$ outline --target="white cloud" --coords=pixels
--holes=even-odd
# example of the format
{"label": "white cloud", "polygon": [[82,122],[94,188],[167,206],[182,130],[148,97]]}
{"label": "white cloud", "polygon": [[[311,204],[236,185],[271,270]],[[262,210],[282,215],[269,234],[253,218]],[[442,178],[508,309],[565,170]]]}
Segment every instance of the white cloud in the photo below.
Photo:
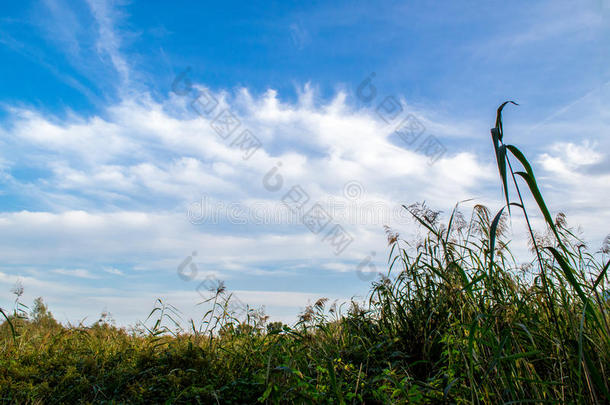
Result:
{"label": "white cloud", "polygon": [[543,174],[550,185],[547,189],[549,199],[554,202],[556,207],[568,215],[568,219],[572,225],[583,225],[587,238],[594,241],[595,247],[601,244],[601,240],[610,232],[606,224],[610,223],[610,208],[607,203],[610,199],[610,169],[607,164],[607,158],[596,144],[585,141],[581,144],[567,143],[562,142],[553,144],[550,149],[551,153],[544,153],[540,155],[538,160],[544,170]]}
{"label": "white cloud", "polygon": [[123,276],[126,274],[120,270],[116,268],[105,268],[104,270],[105,272],[114,275]]}
{"label": "white cloud", "polygon": [[569,142],[562,142],[553,144],[551,148],[553,155],[545,153],[541,157],[541,162],[546,169],[552,171],[564,171],[568,169],[576,169],[582,166],[587,166],[602,162],[604,155],[597,150],[599,150],[599,146],[586,141],[580,144],[576,144]]}
{"label": "white cloud", "polygon": [[121,46],[120,38],[115,32],[116,28],[117,10],[113,9],[110,1],[104,0],[87,0],[98,26],[98,36],[97,47],[100,54],[108,57],[119,75],[122,85],[129,85],[130,71],[128,64],[120,50]]}
{"label": "white cloud", "polygon": [[89,271],[85,269],[56,269],[51,271],[54,273],[73,277],[89,279],[97,279],[98,277],[94,275]]}

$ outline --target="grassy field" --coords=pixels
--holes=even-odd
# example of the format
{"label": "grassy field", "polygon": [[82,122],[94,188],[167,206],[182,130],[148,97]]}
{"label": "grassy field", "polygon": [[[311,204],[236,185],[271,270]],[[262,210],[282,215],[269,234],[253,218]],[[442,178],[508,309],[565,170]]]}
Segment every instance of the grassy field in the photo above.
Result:
{"label": "grassy field", "polygon": [[[337,404],[386,403],[610,403],[610,341],[608,280],[608,240],[603,250],[590,253],[568,225],[563,213],[552,217],[539,190],[533,171],[525,156],[514,146],[504,144],[501,114],[506,103],[500,106],[492,135],[506,206],[497,214],[479,205],[467,216],[456,207],[447,224],[438,223],[439,214],[422,204],[407,207],[426,235],[419,241],[406,241],[387,228],[390,257],[388,274],[372,285],[368,303],[339,308],[321,299],[303,312],[295,326],[269,323],[264,315],[254,311],[237,320],[227,309],[231,296],[219,285],[211,312],[188,332],[177,333],[173,322],[175,308],[158,301],[149,318],[149,330],[119,329],[102,319],[91,327],[67,327],[57,324],[40,299],[30,310],[17,301],[14,309],[1,311],[5,321],[0,328],[0,397],[6,403],[193,403],[216,404],[272,403],[332,403]],[[506,238],[509,215],[525,217],[535,260],[520,266],[510,252]],[[545,219],[546,229],[537,232],[530,227],[530,211],[522,204],[527,195],[534,202],[533,209]]]}

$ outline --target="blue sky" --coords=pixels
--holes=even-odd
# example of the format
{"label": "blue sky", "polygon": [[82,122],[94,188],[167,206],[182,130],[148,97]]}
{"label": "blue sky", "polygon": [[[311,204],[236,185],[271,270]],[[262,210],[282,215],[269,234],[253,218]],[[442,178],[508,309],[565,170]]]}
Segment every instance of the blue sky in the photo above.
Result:
{"label": "blue sky", "polygon": [[[241,301],[265,308],[272,317],[290,322],[307,302],[323,296],[339,300],[365,295],[369,284],[355,273],[359,263],[370,263],[383,271],[387,254],[383,225],[389,225],[405,236],[418,236],[413,223],[400,212],[400,205],[424,200],[446,214],[457,201],[471,198],[496,210],[502,206],[488,134],[498,103],[513,98],[521,105],[506,112],[506,134],[531,157],[554,212],[563,211],[595,250],[608,233],[610,186],[608,83],[610,76],[609,5],[607,1],[489,2],[210,2],[44,1],[3,2],[0,20],[0,183],[0,306],[11,307],[10,288],[17,282],[24,284],[26,301],[42,295],[60,321],[92,320],[105,309],[123,326],[144,319],[158,296],[183,309],[185,318],[201,316],[197,287],[204,279],[222,279]],[[284,196],[297,184],[309,197],[307,209],[319,201],[333,219],[318,235],[313,233],[281,203]],[[226,110],[241,122],[235,133],[224,139],[213,128],[214,117]],[[425,131],[412,145],[394,132],[405,117],[412,117]],[[325,235],[337,224],[354,240],[337,256]],[[260,148],[246,160],[234,141],[246,129],[260,141]],[[198,115],[190,106],[203,93],[219,102],[210,115]],[[177,267],[195,250],[196,279],[186,281],[178,276]],[[277,192],[264,185],[263,178],[275,166],[284,184]],[[189,92],[172,92],[172,84],[188,67]],[[373,73],[374,98],[367,101],[358,88]],[[385,121],[378,112],[394,102],[401,104],[400,114]],[[433,158],[420,146],[431,138],[444,153]],[[216,214],[201,218],[201,206]],[[517,234],[521,224],[517,218],[513,224]]]}

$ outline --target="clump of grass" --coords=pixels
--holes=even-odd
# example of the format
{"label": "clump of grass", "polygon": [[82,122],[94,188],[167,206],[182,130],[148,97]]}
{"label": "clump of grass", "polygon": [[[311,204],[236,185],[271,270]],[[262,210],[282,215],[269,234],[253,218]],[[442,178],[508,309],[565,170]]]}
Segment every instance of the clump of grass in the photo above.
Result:
{"label": "clump of grass", "polygon": [[[467,218],[457,204],[447,224],[439,223],[440,214],[421,203],[406,207],[425,233],[419,240],[407,241],[390,228],[386,229],[390,249],[388,273],[374,283],[366,303],[351,302],[345,309],[323,298],[305,309],[294,326],[268,322],[264,314],[250,309],[241,319],[229,310],[231,297],[221,285],[209,301],[211,308],[188,332],[179,328],[179,310],[159,300],[148,318],[151,325],[131,330],[121,329],[102,319],[90,327],[58,325],[39,300],[30,315],[17,299],[12,315],[3,309],[4,322],[0,327],[0,398],[11,403],[251,403],[575,403],[601,404],[610,402],[610,343],[607,244],[598,253],[590,253],[561,213],[553,218],[543,199],[530,163],[516,147],[504,143],[502,112],[506,102],[498,110],[492,138],[506,205],[495,215],[487,208],[477,204]],[[510,253],[508,215],[524,215],[534,259],[522,265]],[[529,221],[534,212],[525,206],[526,193],[532,197],[535,209],[545,222],[546,229],[536,232]]]}

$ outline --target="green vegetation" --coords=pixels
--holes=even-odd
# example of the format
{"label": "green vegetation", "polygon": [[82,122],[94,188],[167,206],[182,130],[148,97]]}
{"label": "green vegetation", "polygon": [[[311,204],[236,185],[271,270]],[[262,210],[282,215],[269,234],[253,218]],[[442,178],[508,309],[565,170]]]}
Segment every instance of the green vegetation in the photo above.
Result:
{"label": "green vegetation", "polygon": [[[231,296],[219,285],[211,310],[190,333],[175,331],[175,309],[159,300],[150,317],[154,326],[146,330],[127,330],[114,327],[103,318],[91,327],[67,327],[57,324],[39,300],[31,312],[17,300],[13,312],[2,311],[5,320],[0,329],[0,397],[7,403],[207,403],[211,404],[276,403],[600,403],[610,403],[610,340],[608,282],[608,246],[593,255],[569,227],[563,214],[552,218],[540,193],[531,165],[517,148],[503,143],[502,110],[500,106],[492,137],[507,206],[494,217],[486,207],[476,206],[468,219],[456,207],[447,225],[439,224],[438,214],[422,204],[407,207],[426,234],[420,241],[408,242],[387,228],[391,252],[387,276],[374,283],[366,306],[354,302],[343,311],[323,298],[305,310],[296,326],[267,323],[264,315],[251,310],[244,319],[236,319],[227,309]],[[525,216],[535,260],[520,266],[510,253],[506,235],[509,214]],[[538,234],[530,227],[530,215],[523,202],[527,195],[545,220],[547,231]]]}

